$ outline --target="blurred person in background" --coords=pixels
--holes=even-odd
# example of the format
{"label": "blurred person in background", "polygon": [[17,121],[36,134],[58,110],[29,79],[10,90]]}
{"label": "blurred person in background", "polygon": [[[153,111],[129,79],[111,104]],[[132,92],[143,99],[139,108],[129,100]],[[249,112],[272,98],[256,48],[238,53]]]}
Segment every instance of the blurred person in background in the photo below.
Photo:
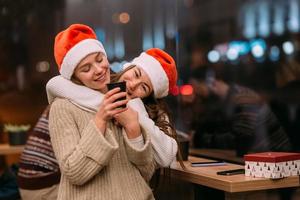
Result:
{"label": "blurred person in background", "polygon": [[50,106],[47,106],[41,115],[36,124],[29,134],[25,147],[21,155],[19,164],[18,181],[19,189],[23,200],[32,199],[32,200],[39,199],[57,199],[58,187],[60,180],[60,175],[61,177],[59,166],[53,151],[52,145],[50,140],[49,129],[49,116]]}
{"label": "blurred person in background", "polygon": [[236,149],[237,155],[241,156],[248,152],[277,151],[291,151],[291,144],[288,136],[276,117],[267,104],[256,92],[248,88],[233,83],[229,84],[222,80],[212,76],[208,76],[202,79],[191,77],[190,81],[194,87],[197,101],[201,104],[201,111],[196,113],[192,127],[195,132],[194,140],[195,147],[204,148]]}
{"label": "blurred person in background", "polygon": [[293,151],[300,152],[300,138],[299,134],[300,130],[300,103],[299,105],[300,99],[300,68],[299,57],[295,56],[293,59],[289,59],[285,62],[281,62],[280,66],[277,68],[276,75],[276,82],[277,88],[270,100],[270,105],[273,111],[276,115],[287,132],[291,141],[293,147]]}

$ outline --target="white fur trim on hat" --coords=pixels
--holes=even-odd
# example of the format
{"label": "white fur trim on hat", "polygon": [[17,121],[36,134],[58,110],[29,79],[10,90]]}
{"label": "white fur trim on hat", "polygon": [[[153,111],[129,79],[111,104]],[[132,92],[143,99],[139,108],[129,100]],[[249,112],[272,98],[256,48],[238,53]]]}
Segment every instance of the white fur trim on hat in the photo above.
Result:
{"label": "white fur trim on hat", "polygon": [[106,53],[104,48],[101,42],[95,39],[86,39],[82,41],[81,41],[70,49],[66,54],[61,65],[60,72],[60,74],[64,77],[68,79],[70,79],[76,67],[80,62],[83,58],[92,53],[98,52],[102,52],[106,57]]}
{"label": "white fur trim on hat", "polygon": [[124,65],[124,69],[131,65],[136,65],[141,68],[146,72],[150,79],[153,87],[155,97],[157,98],[161,98],[167,96],[169,91],[169,81],[167,75],[159,62],[153,57],[144,52],[142,53],[141,53],[139,57],[134,58],[132,62],[131,63],[127,63]]}

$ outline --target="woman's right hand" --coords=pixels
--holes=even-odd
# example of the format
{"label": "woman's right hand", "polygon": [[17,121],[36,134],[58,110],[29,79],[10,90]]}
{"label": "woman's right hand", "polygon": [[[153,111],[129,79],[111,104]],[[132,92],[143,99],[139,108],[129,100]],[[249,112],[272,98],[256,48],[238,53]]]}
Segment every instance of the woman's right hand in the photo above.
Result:
{"label": "woman's right hand", "polygon": [[[107,121],[111,119],[117,114],[123,112],[127,110],[126,104],[128,103],[128,99],[122,100],[116,100],[123,97],[127,98],[126,97],[127,93],[125,92],[119,92],[121,88],[114,88],[106,93],[102,102],[100,105],[99,109],[95,116],[95,122],[97,126],[103,134],[105,132],[106,126]],[[126,108],[121,108],[121,106],[123,106]]]}

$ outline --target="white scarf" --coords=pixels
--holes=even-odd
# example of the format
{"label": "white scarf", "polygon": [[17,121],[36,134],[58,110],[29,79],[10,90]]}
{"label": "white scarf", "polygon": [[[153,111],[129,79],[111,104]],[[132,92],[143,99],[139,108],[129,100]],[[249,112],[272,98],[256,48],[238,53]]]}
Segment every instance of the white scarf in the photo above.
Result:
{"label": "white scarf", "polygon": [[[98,91],[89,88],[81,85],[76,84],[60,75],[59,75],[50,79],[47,84],[46,87],[47,96],[49,104],[53,102],[56,97],[69,99],[71,102],[76,105],[87,111],[95,113],[98,111],[100,105],[103,100],[104,95]],[[144,116],[148,116],[148,114],[141,99],[140,98],[136,98],[129,101],[128,105],[140,114],[143,114]]]}

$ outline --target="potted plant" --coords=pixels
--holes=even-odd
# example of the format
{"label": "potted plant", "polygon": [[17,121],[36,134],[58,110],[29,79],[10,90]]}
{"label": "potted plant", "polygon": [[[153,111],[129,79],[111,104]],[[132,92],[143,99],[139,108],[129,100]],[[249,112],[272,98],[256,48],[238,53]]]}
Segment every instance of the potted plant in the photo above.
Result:
{"label": "potted plant", "polygon": [[26,142],[27,136],[26,132],[30,129],[30,125],[22,125],[8,124],[4,124],[4,131],[8,133],[9,144],[12,145],[24,145]]}

